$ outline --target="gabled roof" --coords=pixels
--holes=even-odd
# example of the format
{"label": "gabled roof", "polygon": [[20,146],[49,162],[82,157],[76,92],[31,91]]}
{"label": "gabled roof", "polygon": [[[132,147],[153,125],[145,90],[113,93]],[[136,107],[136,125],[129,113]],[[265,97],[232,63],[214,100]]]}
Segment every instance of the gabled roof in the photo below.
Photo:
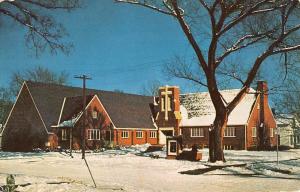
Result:
{"label": "gabled roof", "polygon": [[[153,101],[153,97],[122,93],[91,89],[86,89],[86,95],[97,95],[112,121],[114,125],[118,128],[155,128],[151,117],[151,113],[149,105]],[[28,81],[26,83],[49,132],[52,125],[57,125],[65,96],[67,98],[65,104],[68,107],[64,107],[62,113],[62,117],[67,119],[71,115],[72,111],[82,108],[82,104],[78,105],[82,92],[82,88],[59,85],[54,84],[40,83]],[[77,103],[77,106],[72,104]]]}
{"label": "gabled roof", "polygon": [[[60,123],[67,120],[74,119],[72,118],[79,116],[77,115],[83,111],[83,97],[81,96],[75,96],[73,97],[65,97],[65,101],[63,105],[60,120],[59,124]],[[86,98],[86,106],[91,101],[94,96],[95,95],[87,95]]]}
{"label": "gabled roof", "polygon": [[[215,116],[215,110],[209,94],[208,92],[203,92],[201,93],[194,93],[184,94],[180,95],[180,102],[181,104],[180,108],[182,116],[181,126],[209,126],[213,123]],[[228,125],[243,125],[247,124],[248,119],[252,110],[252,108],[256,100],[255,91],[254,89],[250,89],[250,94],[247,94],[234,110],[230,113],[228,120]],[[231,102],[240,90],[238,89],[233,89],[227,90],[219,91],[227,103]]]}

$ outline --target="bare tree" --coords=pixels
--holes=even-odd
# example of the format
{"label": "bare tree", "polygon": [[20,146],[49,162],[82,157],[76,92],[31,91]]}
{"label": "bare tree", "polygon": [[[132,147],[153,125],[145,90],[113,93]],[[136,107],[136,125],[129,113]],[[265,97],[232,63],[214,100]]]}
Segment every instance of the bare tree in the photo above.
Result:
{"label": "bare tree", "polygon": [[56,53],[58,50],[64,53],[68,53],[72,44],[63,41],[63,37],[68,35],[65,29],[62,24],[56,22],[54,18],[50,16],[49,11],[59,10],[60,9],[69,11],[76,8],[80,6],[79,0],[0,0],[0,17],[8,17],[12,19],[19,24],[28,30],[27,34],[25,37],[27,47],[35,50],[37,56],[47,48],[48,48],[51,53]]}
{"label": "bare tree", "polygon": [[[266,62],[268,58],[274,58],[282,55],[284,57],[300,49],[300,39],[296,38],[299,33],[300,26],[298,17],[299,15],[299,0],[254,0],[250,1],[234,0],[227,0],[223,1],[215,0],[196,0],[192,1],[178,0],[115,0],[116,2],[131,4],[147,8],[171,17],[175,19],[184,33],[195,54],[197,61],[196,65],[202,72],[203,76],[196,79],[199,83],[207,87],[216,112],[216,116],[209,134],[209,159],[211,162],[220,161],[225,161],[223,150],[223,139],[224,131],[227,125],[228,117],[233,110],[241,101],[249,91],[250,86],[254,79],[262,64]],[[241,82],[241,89],[231,102],[224,102],[219,91],[219,84],[220,80],[217,76],[217,72],[232,55],[239,54],[244,56],[251,52],[247,58],[248,71],[245,77],[242,77],[238,71],[231,76]],[[279,62],[273,62],[274,65]]]}
{"label": "bare tree", "polygon": [[159,87],[163,86],[162,85],[162,83],[161,82],[157,80],[152,80],[154,81],[150,81],[145,84],[142,88],[141,94],[149,96],[158,96]]}
{"label": "bare tree", "polygon": [[0,123],[4,124],[8,115],[9,111],[10,111],[16,97],[22,85],[25,80],[31,80],[29,81],[48,83],[53,83],[57,84],[64,85],[68,84],[69,77],[68,73],[67,73],[63,71],[59,73],[54,72],[46,68],[40,67],[42,66],[38,66],[34,68],[23,72],[17,71],[12,74],[10,82],[10,86],[8,88],[2,87],[0,87]]}
{"label": "bare tree", "polygon": [[[13,104],[12,99],[11,93],[8,89],[1,87],[0,90],[0,124],[4,125],[5,121],[8,116],[9,111],[11,108]],[[0,132],[1,134],[1,129]]]}
{"label": "bare tree", "polygon": [[47,83],[52,83],[61,85],[65,85],[68,84],[69,75],[67,72],[63,71],[59,73],[57,73],[46,68],[39,66],[35,67],[35,68],[20,72],[21,71],[17,71],[12,74],[10,84],[10,90],[13,95],[16,96],[20,88],[24,81],[29,81]]}

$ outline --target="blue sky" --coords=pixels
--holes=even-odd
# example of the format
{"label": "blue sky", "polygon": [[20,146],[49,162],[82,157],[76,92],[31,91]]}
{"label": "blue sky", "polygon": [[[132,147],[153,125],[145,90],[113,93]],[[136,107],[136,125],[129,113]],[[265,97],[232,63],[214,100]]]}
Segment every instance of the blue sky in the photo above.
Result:
{"label": "blue sky", "polygon": [[[176,54],[186,58],[191,58],[194,54],[188,42],[176,20],[168,16],[153,11],[148,9],[126,4],[114,3],[113,0],[82,0],[83,7],[71,12],[57,11],[50,13],[55,17],[57,21],[63,24],[70,35],[63,40],[73,43],[74,47],[69,56],[61,53],[55,55],[45,52],[37,58],[35,52],[26,48],[24,38],[25,28],[19,25],[8,17],[0,17],[0,87],[8,86],[12,72],[21,71],[33,68],[39,65],[56,72],[66,71],[70,77],[69,83],[73,86],[81,86],[82,82],[78,79],[73,78],[74,75],[86,74],[94,79],[87,82],[87,86],[91,88],[107,90],[121,90],[125,92],[141,94],[144,86],[154,81],[159,81],[164,84],[180,86],[182,92],[194,92],[200,88],[184,80],[174,79],[170,80],[162,73],[162,69],[166,62],[171,62]],[[251,64],[252,60],[259,51],[254,50],[233,56],[234,62],[241,63]],[[237,88],[241,85],[237,83],[232,83],[225,88]],[[277,71],[269,64],[262,65],[268,70]],[[264,80],[270,80],[274,73],[267,73]],[[206,39],[200,43],[205,50]],[[274,60],[268,60],[272,63]]]}
{"label": "blue sky", "polygon": [[11,75],[16,70],[20,71],[32,68],[38,65],[46,67],[54,71],[59,72],[64,70],[70,74],[70,83],[74,86],[81,86],[81,82],[77,79],[72,79],[73,75],[87,74],[93,78],[87,85],[92,88],[108,90],[113,90],[117,89],[133,93],[140,93],[143,86],[150,81],[158,80],[166,84],[178,84],[186,87],[187,83],[177,80],[168,81],[161,72],[161,67],[175,55],[190,56],[192,52],[188,43],[179,27],[177,22],[173,18],[145,9],[129,5],[113,3],[113,0],[104,0],[94,1],[88,0],[83,2],[85,6],[70,13],[60,12],[53,12],[56,19],[63,24],[70,35],[65,40],[72,42],[75,46],[70,55],[67,56],[62,54],[52,55],[47,52],[36,58],[33,51],[27,49],[25,45],[24,38],[25,31],[22,27],[6,17],[2,17],[2,21],[0,29],[0,80],[1,86],[7,86]]}

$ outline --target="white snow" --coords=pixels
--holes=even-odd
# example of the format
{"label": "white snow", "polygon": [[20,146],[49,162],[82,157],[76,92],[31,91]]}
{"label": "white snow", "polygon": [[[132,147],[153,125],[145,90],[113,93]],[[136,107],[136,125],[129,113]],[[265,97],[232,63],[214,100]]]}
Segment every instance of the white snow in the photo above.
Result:
{"label": "white snow", "polygon": [[11,2],[15,0],[0,0],[0,3],[6,1],[11,1]]}
{"label": "white snow", "polygon": [[[192,93],[180,95],[181,105],[182,103],[181,110],[182,116],[183,118],[180,126],[209,126],[213,123],[215,116],[215,110],[212,103],[210,96],[208,92],[204,92],[200,93]],[[228,119],[228,125],[243,125],[247,124],[248,119],[253,105],[256,99],[255,94],[255,90],[251,88],[249,92],[243,99],[239,104],[231,113]],[[227,90],[219,91],[227,103],[231,102],[241,89],[233,89],[231,90]]]}
{"label": "white snow", "polygon": [[[56,192],[61,191],[157,191],[250,191],[300,191],[300,150],[292,150],[279,152],[280,165],[276,165],[276,152],[272,151],[259,152],[257,151],[225,151],[225,156],[227,161],[224,165],[248,163],[246,167],[228,167],[211,171],[198,175],[190,175],[178,173],[190,170],[207,169],[210,165],[207,163],[208,153],[207,149],[202,150],[203,154],[203,160],[199,162],[194,162],[174,160],[168,160],[164,158],[155,159],[147,156],[154,153],[161,154],[165,154],[165,152],[144,153],[146,145],[140,146],[136,145],[131,148],[124,148],[121,150],[109,150],[97,153],[90,152],[86,153],[86,157],[96,182],[98,188],[94,188],[88,172],[80,153],[74,153],[74,158],[70,158],[67,154],[63,154],[54,152],[46,153],[14,153],[0,152],[0,185],[4,185],[7,174],[15,174],[16,184],[23,184],[30,183],[28,186],[18,187],[17,191],[52,191]],[[271,171],[275,169],[286,170],[290,170],[292,174],[285,174]],[[225,163],[217,163],[222,166]]]}

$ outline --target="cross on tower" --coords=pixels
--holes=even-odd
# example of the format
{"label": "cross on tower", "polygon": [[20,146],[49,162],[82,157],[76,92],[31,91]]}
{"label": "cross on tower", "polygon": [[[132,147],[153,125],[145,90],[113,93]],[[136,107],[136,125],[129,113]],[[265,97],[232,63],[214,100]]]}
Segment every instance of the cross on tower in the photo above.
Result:
{"label": "cross on tower", "polygon": [[172,95],[172,91],[168,91],[168,86],[165,86],[165,91],[161,92],[161,95],[165,97],[164,98],[165,103],[164,101],[165,114],[165,118],[166,122],[168,119],[168,115],[169,103],[171,104],[171,102],[169,101],[171,97],[168,96],[171,95]]}

